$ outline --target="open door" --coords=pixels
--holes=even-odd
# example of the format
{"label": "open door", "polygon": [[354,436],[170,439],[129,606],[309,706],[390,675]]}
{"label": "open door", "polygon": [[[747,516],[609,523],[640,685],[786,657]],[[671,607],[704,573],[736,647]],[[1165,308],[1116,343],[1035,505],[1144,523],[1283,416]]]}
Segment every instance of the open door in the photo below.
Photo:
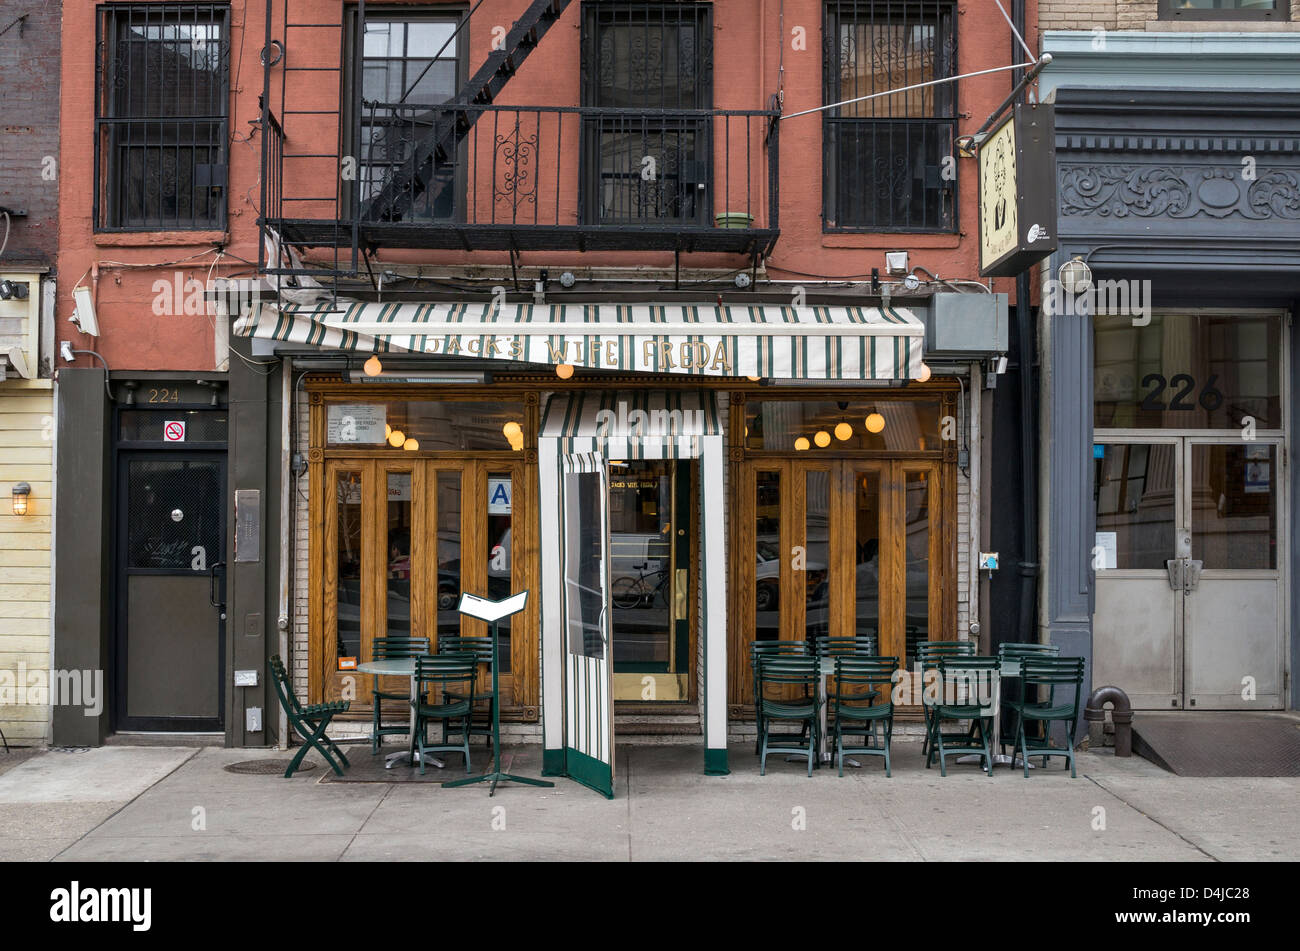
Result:
{"label": "open door", "polygon": [[565,772],[573,779],[613,799],[614,750],[612,672],[612,630],[610,602],[608,502],[609,485],[605,462],[600,452],[561,455],[560,549],[561,553],[565,724],[564,744]]}

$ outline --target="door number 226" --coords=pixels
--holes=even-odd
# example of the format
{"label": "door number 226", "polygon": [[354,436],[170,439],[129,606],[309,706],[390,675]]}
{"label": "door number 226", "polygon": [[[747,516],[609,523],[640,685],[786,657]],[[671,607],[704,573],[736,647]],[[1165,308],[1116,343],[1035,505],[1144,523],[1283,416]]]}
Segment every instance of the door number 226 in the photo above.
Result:
{"label": "door number 226", "polygon": [[[1190,400],[1196,389],[1196,381],[1190,374],[1176,374],[1171,379],[1160,374],[1150,373],[1143,378],[1141,386],[1151,388],[1142,401],[1141,409],[1148,412],[1181,411],[1195,411],[1198,405],[1206,411],[1212,413],[1218,410],[1224,402],[1224,394],[1216,388],[1217,375],[1212,375],[1200,391],[1196,403]],[[1172,399],[1167,405],[1160,400],[1167,387],[1172,390]]]}

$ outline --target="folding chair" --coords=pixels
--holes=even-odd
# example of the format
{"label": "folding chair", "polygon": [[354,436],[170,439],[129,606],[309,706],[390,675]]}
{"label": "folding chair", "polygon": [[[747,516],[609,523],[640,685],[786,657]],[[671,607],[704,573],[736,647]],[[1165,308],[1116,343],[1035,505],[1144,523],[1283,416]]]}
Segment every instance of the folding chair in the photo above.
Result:
{"label": "folding chair", "polygon": [[808,642],[800,640],[754,640],[750,646],[750,660],[753,683],[753,694],[755,707],[756,739],[755,755],[759,755],[761,748],[762,724],[762,713],[760,701],[759,664],[762,657],[773,655],[808,656]]}
{"label": "folding chair", "polygon": [[[438,649],[440,655],[457,654],[466,654],[474,657],[477,665],[486,666],[489,684],[491,676],[491,666],[494,662],[491,638],[486,636],[448,636],[439,638]],[[487,736],[488,749],[491,750],[493,713],[496,700],[490,693],[480,693],[474,698],[477,703],[486,702],[486,707],[480,707],[477,712],[486,712],[486,720],[474,721],[471,716],[471,735]],[[449,698],[462,699],[452,694],[448,694]],[[448,729],[450,725],[444,723],[444,729]]]}
{"label": "folding chair", "polygon": [[922,707],[925,724],[922,751],[923,756],[928,755],[933,729],[933,703],[928,699],[927,674],[932,671],[937,675],[940,661],[945,656],[975,656],[976,646],[973,641],[953,641],[951,642],[924,642],[918,645],[916,655],[922,666]]}
{"label": "folding chair", "polygon": [[[1005,754],[1007,745],[1014,745],[1016,741],[1016,729],[1011,714],[1017,702],[1024,702],[1028,698],[1019,676],[1009,677],[1004,674],[1003,679],[1012,682],[1003,687],[1002,704],[1008,714],[1002,721],[1005,729],[1000,732],[999,737],[1000,752]],[[1022,662],[1028,657],[1059,656],[1059,645],[1032,643],[1003,642],[998,649],[998,657],[1004,668],[1008,661]],[[1006,689],[1013,684],[1014,690]]]}
{"label": "folding chair", "polygon": [[[372,646],[372,659],[376,661],[408,658],[429,653],[430,641],[427,637],[383,637],[374,639]],[[382,737],[386,735],[409,735],[409,722],[404,722],[399,726],[382,727],[381,700],[400,701],[409,704],[409,693],[381,692],[378,688],[380,679],[376,675],[372,691],[373,714],[372,719],[372,755],[379,753],[382,745]]]}
{"label": "folding chair", "polygon": [[[756,696],[756,704],[761,713],[760,738],[760,775],[765,775],[766,758],[769,752],[783,752],[807,757],[809,778],[816,762],[819,735],[820,665],[817,656],[787,656],[778,655],[760,655],[758,668],[759,690]],[[798,735],[798,745],[775,745],[772,741],[771,725],[773,721],[792,721],[800,723],[801,729]],[[803,696],[793,701],[767,697],[768,688],[774,688],[781,693],[791,686],[802,688]],[[805,733],[809,737],[806,747],[803,742]]]}
{"label": "folding chair", "polygon": [[[828,699],[834,712],[833,734],[835,755],[840,777],[844,774],[844,754],[878,755],[884,758],[886,777],[892,776],[890,757],[894,708],[891,698],[877,704],[882,689],[889,698],[894,675],[898,668],[898,657],[839,656],[835,657],[834,692]],[[845,736],[863,736],[863,746],[847,746]],[[881,729],[880,743],[876,745],[875,732],[878,723]]]}
{"label": "folding chair", "polygon": [[[1022,679],[1026,700],[1012,702],[1016,723],[1016,744],[1022,758],[1025,778],[1029,776],[1029,756],[1041,756],[1045,768],[1049,756],[1061,756],[1067,758],[1072,778],[1077,778],[1074,752],[1080,696],[1084,674],[1084,658],[1026,657],[1022,662]],[[1066,745],[1063,749],[1053,746],[1050,735],[1050,724],[1056,721],[1066,722]],[[1024,727],[1027,721],[1037,721],[1043,725],[1042,737],[1028,737]],[[1072,703],[1061,703],[1056,700],[1057,687],[1073,687]],[[1028,701],[1032,689],[1040,687],[1048,688],[1048,699],[1044,701]]]}
{"label": "folding chair", "polygon": [[350,701],[341,701],[303,706],[295,696],[285,667],[279,655],[273,655],[268,662],[275,691],[291,727],[305,741],[286,769],[284,776],[288,779],[299,766],[309,749],[316,749],[338,776],[343,775],[343,771],[330,753],[335,754],[345,767],[350,765],[346,757],[336,744],[325,734],[330,721],[335,714],[345,712],[350,708]]}
{"label": "folding chair", "polygon": [[[946,777],[946,756],[978,751],[987,774],[992,777],[993,759],[990,743],[993,715],[993,692],[1000,670],[998,658],[990,656],[950,656],[939,659],[939,698],[932,711],[932,730],[926,768],[931,766],[937,752],[942,775]],[[942,728],[944,721],[971,720],[969,733],[944,733]]]}
{"label": "folding chair", "polygon": [[[435,656],[420,656],[416,658],[417,701],[413,701],[416,710],[415,741],[420,757],[420,774],[424,775],[428,752],[461,752],[464,757],[466,774],[471,771],[469,740],[477,674],[476,657],[466,654],[444,654]],[[444,726],[443,743],[433,745],[428,738],[428,724],[440,721]],[[450,743],[449,733],[461,733],[461,744]],[[429,702],[426,698],[443,697],[442,702]],[[460,729],[452,729],[450,724],[459,720]]]}

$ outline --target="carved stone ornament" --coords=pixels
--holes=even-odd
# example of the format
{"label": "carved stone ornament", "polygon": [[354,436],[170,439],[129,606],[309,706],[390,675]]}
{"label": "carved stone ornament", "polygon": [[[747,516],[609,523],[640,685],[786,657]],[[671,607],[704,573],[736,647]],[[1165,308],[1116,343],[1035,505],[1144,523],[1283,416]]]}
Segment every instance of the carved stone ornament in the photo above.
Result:
{"label": "carved stone ornament", "polygon": [[1106,218],[1129,217],[1187,219],[1203,216],[1220,220],[1234,216],[1255,220],[1273,219],[1300,220],[1300,170],[1261,168],[1255,177],[1248,179],[1242,167],[1166,166],[1143,166],[1127,164],[1062,165],[1060,171],[1060,212],[1063,217],[1096,216]]}

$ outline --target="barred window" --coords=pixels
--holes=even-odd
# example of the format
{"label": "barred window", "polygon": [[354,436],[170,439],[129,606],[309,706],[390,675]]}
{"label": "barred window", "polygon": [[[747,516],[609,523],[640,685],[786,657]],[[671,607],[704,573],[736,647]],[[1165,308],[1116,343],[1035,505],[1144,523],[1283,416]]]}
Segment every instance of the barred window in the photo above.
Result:
{"label": "barred window", "polygon": [[229,90],[229,6],[224,4],[106,4],[98,7],[97,38],[95,226],[101,231],[216,229],[225,228]]}
{"label": "barred window", "polygon": [[591,224],[672,222],[697,225],[711,220],[712,125],[700,111],[712,108],[711,3],[612,2],[584,5],[583,38],[583,107],[584,218]]}
{"label": "barred window", "polygon": [[953,155],[956,111],[956,84],[919,85],[956,75],[955,7],[951,2],[880,0],[832,0],[826,5],[824,99],[826,105],[862,99],[824,112],[823,214],[825,231],[954,231],[956,227],[956,161],[945,161]]}

